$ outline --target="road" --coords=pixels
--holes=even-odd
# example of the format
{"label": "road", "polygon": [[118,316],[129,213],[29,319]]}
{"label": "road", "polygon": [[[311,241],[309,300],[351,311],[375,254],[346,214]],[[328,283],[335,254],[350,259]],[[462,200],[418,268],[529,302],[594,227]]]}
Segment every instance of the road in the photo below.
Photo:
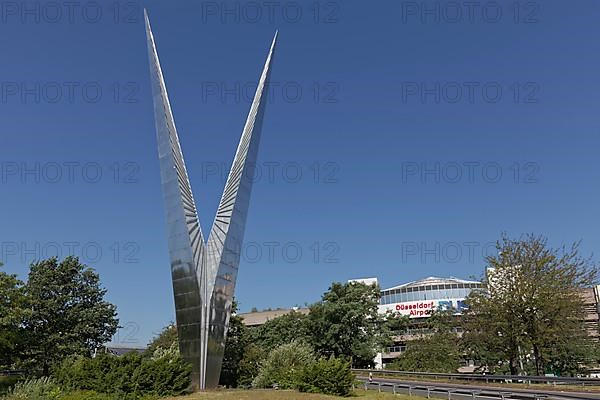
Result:
{"label": "road", "polygon": [[[600,400],[600,393],[578,392],[537,389],[527,389],[494,387],[481,385],[461,384],[444,383],[440,382],[412,381],[400,379],[380,378],[373,378],[373,381],[367,387],[372,390],[379,390],[379,385],[381,382],[381,391],[394,392],[393,386],[396,385],[396,393],[408,394],[408,386],[412,387],[411,391],[413,395],[418,396],[427,397],[428,390],[431,398],[440,398],[454,400],[478,399],[482,400],[501,399],[510,400],[508,399],[531,400],[539,399],[558,400]],[[369,379],[364,376],[359,376],[358,379],[366,383]]]}

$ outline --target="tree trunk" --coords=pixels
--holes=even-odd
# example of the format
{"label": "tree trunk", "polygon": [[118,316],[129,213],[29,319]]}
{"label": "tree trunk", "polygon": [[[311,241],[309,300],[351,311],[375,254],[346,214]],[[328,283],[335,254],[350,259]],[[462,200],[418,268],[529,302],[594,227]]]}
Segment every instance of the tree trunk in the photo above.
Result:
{"label": "tree trunk", "polygon": [[515,357],[511,356],[509,359],[509,363],[510,371],[511,375],[517,375],[517,365],[516,367],[517,361]]}
{"label": "tree trunk", "polygon": [[538,376],[543,375],[543,369],[541,357],[541,354],[538,346],[534,344],[533,347],[535,361],[536,373]]}

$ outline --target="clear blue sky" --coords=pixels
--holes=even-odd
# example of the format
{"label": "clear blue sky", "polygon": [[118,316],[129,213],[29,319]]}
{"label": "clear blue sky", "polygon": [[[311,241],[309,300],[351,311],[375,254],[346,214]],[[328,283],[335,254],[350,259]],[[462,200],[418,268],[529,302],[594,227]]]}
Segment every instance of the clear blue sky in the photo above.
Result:
{"label": "clear blue sky", "polygon": [[[456,3],[424,2],[438,16],[421,11],[421,2],[281,2],[272,10],[267,3],[231,3],[182,1],[175,2],[83,3],[75,9],[44,7],[40,2],[4,3],[0,16],[0,48],[2,141],[0,147],[1,174],[0,241],[5,269],[25,277],[29,261],[41,256],[74,252],[100,273],[110,300],[118,306],[123,328],[116,341],[144,343],[174,318],[142,8],[148,8],[204,232],[208,232],[225,182],[211,171],[231,162],[249,106],[249,95],[262,67],[273,33],[279,28],[280,36],[272,73],[272,100],[267,108],[259,158],[261,178],[255,183],[246,232],[246,246],[238,277],[237,296],[241,309],[296,306],[317,300],[331,282],[376,275],[384,287],[432,275],[467,277],[483,274],[482,249],[506,231],[511,235],[532,232],[547,235],[554,246],[581,240],[584,255],[598,253],[600,107],[600,4],[593,0],[570,3],[551,1],[518,4],[483,2],[473,11]],[[276,242],[272,259],[269,254],[270,242]]]}

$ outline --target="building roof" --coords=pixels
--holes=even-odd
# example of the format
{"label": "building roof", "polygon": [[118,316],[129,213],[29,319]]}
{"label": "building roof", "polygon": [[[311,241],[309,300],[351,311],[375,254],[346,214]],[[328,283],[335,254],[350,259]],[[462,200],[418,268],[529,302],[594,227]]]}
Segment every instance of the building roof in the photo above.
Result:
{"label": "building roof", "polygon": [[466,283],[473,284],[477,284],[481,283],[477,281],[467,280],[461,279],[453,277],[445,278],[432,276],[419,280],[403,284],[390,288],[383,290],[393,290],[403,288],[425,286],[429,285],[452,284],[457,284],[461,283],[466,284]]}
{"label": "building roof", "polygon": [[257,326],[262,325],[268,321],[281,316],[294,312],[298,312],[305,315],[309,313],[309,308],[295,308],[293,309],[282,309],[263,311],[257,312],[253,312],[238,314],[243,320],[243,323],[247,326]]}
{"label": "building roof", "polygon": [[144,353],[146,349],[146,347],[130,347],[120,346],[109,345],[105,346],[105,352],[108,353],[119,356],[121,356],[131,352]]}
{"label": "building roof", "polygon": [[353,279],[346,281],[349,283],[361,283],[367,285],[374,285],[372,284],[378,285],[378,279],[375,277],[372,277],[368,278],[361,278]]}

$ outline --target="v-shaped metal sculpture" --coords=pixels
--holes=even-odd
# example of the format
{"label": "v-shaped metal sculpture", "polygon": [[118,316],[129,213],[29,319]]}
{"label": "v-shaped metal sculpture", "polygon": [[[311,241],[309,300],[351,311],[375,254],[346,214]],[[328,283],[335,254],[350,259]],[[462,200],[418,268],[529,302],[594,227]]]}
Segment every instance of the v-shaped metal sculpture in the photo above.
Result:
{"label": "v-shaped metal sculpture", "polygon": [[149,19],[145,11],[145,20],[153,93],[155,119],[161,174],[162,187],[168,231],[168,243],[171,265],[180,353],[184,359],[192,364],[192,384],[197,389],[213,388],[218,385],[237,275],[252,184],[248,170],[256,161],[267,95],[262,95],[269,81],[270,67],[277,37],[275,33],[241,137],[208,240],[204,240],[177,133]]}

